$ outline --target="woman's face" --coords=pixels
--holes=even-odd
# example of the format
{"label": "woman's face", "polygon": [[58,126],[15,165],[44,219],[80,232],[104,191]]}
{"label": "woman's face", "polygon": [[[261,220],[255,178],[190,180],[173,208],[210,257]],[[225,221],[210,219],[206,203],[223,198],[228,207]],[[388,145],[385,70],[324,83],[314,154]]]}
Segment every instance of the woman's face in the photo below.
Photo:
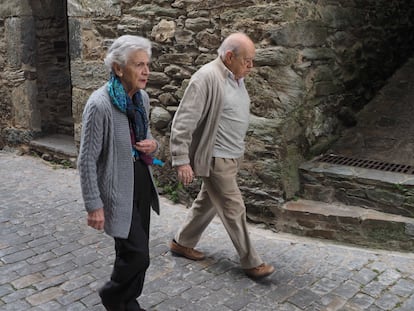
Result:
{"label": "woman's face", "polygon": [[149,58],[146,52],[142,50],[138,50],[130,53],[125,66],[120,66],[116,63],[114,67],[115,72],[119,78],[126,91],[130,97],[134,94],[139,90],[145,88],[146,84],[147,84],[150,71],[149,68]]}

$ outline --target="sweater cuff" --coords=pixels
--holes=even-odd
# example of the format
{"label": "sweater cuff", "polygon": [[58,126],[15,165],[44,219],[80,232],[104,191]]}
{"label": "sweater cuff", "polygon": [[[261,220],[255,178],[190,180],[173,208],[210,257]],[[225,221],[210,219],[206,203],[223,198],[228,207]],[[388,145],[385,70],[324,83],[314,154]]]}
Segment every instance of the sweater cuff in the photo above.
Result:
{"label": "sweater cuff", "polygon": [[85,202],[84,201],[86,211],[89,212],[91,212],[104,207],[103,204],[102,200],[99,198],[92,200]]}
{"label": "sweater cuff", "polygon": [[178,156],[172,156],[172,165],[173,167],[182,165],[189,164],[190,162],[188,155],[182,155]]}

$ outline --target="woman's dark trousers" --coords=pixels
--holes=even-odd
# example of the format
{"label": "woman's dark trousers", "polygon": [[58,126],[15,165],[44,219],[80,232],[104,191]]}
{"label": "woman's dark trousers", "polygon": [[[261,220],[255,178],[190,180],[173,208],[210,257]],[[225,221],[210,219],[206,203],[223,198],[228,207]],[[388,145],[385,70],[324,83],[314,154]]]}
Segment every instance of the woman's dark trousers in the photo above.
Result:
{"label": "woman's dark trousers", "polygon": [[147,166],[139,160],[134,161],[135,176],[134,181],[134,195],[132,221],[128,239],[115,238],[115,250],[116,256],[110,281],[105,284],[99,293],[104,304],[108,310],[125,311],[137,311],[141,310],[140,306],[136,299],[141,295],[143,289],[145,274],[150,262],[148,245],[149,241],[150,208],[152,189],[152,183]]}

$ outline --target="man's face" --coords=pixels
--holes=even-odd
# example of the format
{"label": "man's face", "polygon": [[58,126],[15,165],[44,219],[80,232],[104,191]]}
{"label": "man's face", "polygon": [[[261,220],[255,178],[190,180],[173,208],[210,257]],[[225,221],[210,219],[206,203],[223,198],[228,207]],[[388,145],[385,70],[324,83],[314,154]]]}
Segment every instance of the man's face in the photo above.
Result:
{"label": "man's face", "polygon": [[254,65],[255,50],[254,46],[250,46],[250,45],[240,51],[237,55],[234,52],[228,52],[232,54],[229,57],[230,60],[228,64],[228,67],[235,77],[237,79],[243,78],[249,74]]}

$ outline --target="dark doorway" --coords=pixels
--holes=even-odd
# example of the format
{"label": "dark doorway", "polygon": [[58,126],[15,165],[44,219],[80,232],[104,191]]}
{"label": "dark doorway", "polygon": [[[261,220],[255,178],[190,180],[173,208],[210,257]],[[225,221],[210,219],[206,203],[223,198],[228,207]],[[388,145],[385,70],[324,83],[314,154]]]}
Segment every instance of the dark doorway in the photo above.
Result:
{"label": "dark doorway", "polygon": [[67,0],[51,0],[39,1],[30,1],[33,14],[36,36],[36,45],[37,103],[40,112],[41,136],[32,141],[32,146],[43,147],[50,149],[56,153],[60,151],[67,153],[77,154],[73,143],[74,127],[72,112],[72,103],[68,38]]}

